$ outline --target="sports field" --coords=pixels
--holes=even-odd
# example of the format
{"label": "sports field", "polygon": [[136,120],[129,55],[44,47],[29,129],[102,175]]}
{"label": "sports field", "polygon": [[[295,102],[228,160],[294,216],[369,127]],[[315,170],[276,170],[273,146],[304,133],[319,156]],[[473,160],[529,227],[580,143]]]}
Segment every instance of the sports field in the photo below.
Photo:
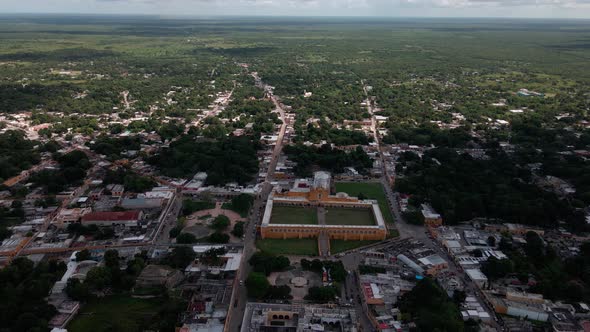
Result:
{"label": "sports field", "polygon": [[318,224],[317,212],[317,208],[305,208],[301,207],[281,206],[274,205],[272,211],[270,222],[272,224]]}
{"label": "sports field", "polygon": [[357,209],[335,208],[325,208],[325,219],[327,225],[354,225],[371,226],[376,225],[372,211],[368,209]]}
{"label": "sports field", "polygon": [[338,182],[335,186],[336,192],[345,192],[351,196],[356,197],[360,194],[364,195],[368,198],[377,200],[384,218],[387,223],[393,223],[394,219],[389,207],[386,196],[381,183],[373,182]]}

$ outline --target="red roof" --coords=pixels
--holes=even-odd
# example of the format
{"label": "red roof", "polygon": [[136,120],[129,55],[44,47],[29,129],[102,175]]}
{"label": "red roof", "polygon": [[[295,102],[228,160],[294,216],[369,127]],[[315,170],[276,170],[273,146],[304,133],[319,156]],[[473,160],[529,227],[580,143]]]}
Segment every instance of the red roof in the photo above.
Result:
{"label": "red roof", "polygon": [[127,221],[134,220],[136,221],[140,219],[140,211],[136,210],[131,211],[113,212],[94,212],[87,214],[82,217],[82,222],[108,221],[114,222],[121,221]]}
{"label": "red roof", "polygon": [[364,283],[362,284],[363,290],[365,294],[368,298],[373,298],[374,296],[370,283]]}

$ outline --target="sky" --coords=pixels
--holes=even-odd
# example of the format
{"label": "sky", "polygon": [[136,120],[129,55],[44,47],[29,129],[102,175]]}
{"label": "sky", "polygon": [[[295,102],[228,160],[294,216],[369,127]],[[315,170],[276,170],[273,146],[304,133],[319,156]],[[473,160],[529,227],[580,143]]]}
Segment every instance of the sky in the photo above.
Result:
{"label": "sky", "polygon": [[259,16],[350,16],[409,17],[519,17],[542,18],[590,18],[590,0],[0,0],[0,13],[75,13],[98,14],[152,14],[168,16],[207,16],[230,15]]}

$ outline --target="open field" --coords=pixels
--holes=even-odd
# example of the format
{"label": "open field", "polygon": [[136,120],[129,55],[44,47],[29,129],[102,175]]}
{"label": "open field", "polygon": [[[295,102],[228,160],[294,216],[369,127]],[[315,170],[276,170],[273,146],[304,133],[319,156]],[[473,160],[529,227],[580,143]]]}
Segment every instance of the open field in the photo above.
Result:
{"label": "open field", "polygon": [[356,209],[334,208],[326,208],[325,220],[327,225],[356,225],[369,226],[376,225],[372,211],[368,209]]}
{"label": "open field", "polygon": [[292,255],[299,255],[314,256],[318,254],[318,243],[316,238],[308,238],[304,239],[261,239],[256,241],[257,248],[263,251],[275,254]]}
{"label": "open field", "polygon": [[339,182],[335,184],[337,192],[344,192],[352,196],[357,196],[361,193],[365,195],[368,198],[377,200],[384,218],[387,223],[393,223],[394,219],[389,207],[386,196],[381,184],[376,182],[374,183],[367,182],[363,183],[349,182]]}
{"label": "open field", "polygon": [[67,327],[68,331],[76,332],[99,331],[142,331],[149,327],[149,322],[153,320],[159,312],[162,301],[158,299],[138,299],[126,296],[119,295],[103,298],[89,303],[84,306],[74,320],[69,323]]}
{"label": "open field", "polygon": [[278,206],[273,206],[270,224],[318,224],[317,212],[317,208],[304,208],[300,207]]}
{"label": "open field", "polygon": [[335,254],[346,251],[365,246],[381,241],[363,240],[365,241],[353,241],[335,240],[331,240],[330,244],[331,250],[331,254]]}

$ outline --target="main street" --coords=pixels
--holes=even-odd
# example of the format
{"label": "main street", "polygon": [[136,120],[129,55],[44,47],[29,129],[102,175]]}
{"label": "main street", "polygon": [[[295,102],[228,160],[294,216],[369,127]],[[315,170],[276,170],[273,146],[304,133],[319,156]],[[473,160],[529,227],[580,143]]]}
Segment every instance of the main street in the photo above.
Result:
{"label": "main street", "polygon": [[169,234],[171,229],[177,225],[177,219],[179,214],[182,207],[182,199],[179,199],[178,194],[175,194],[171,201],[166,208],[166,212],[162,214],[162,217],[158,229],[154,235],[152,242],[154,244],[166,244],[170,243],[170,238]]}
{"label": "main street", "polygon": [[242,259],[237,277],[234,284],[234,293],[228,316],[228,322],[225,326],[225,331],[235,332],[240,330],[241,325],[247,301],[248,300],[246,288],[243,283],[251,271],[248,261],[255,251],[255,242],[258,222],[262,219],[262,215],[265,204],[272,190],[271,182],[273,179],[277,163],[282,150],[283,140],[287,126],[285,113],[278,99],[274,96],[271,88],[267,85],[263,84],[257,75],[254,72],[252,75],[255,79],[259,87],[263,88],[274,104],[282,122],[277,141],[270,160],[265,181],[262,184],[261,190],[254,202],[244,232],[244,249]]}

